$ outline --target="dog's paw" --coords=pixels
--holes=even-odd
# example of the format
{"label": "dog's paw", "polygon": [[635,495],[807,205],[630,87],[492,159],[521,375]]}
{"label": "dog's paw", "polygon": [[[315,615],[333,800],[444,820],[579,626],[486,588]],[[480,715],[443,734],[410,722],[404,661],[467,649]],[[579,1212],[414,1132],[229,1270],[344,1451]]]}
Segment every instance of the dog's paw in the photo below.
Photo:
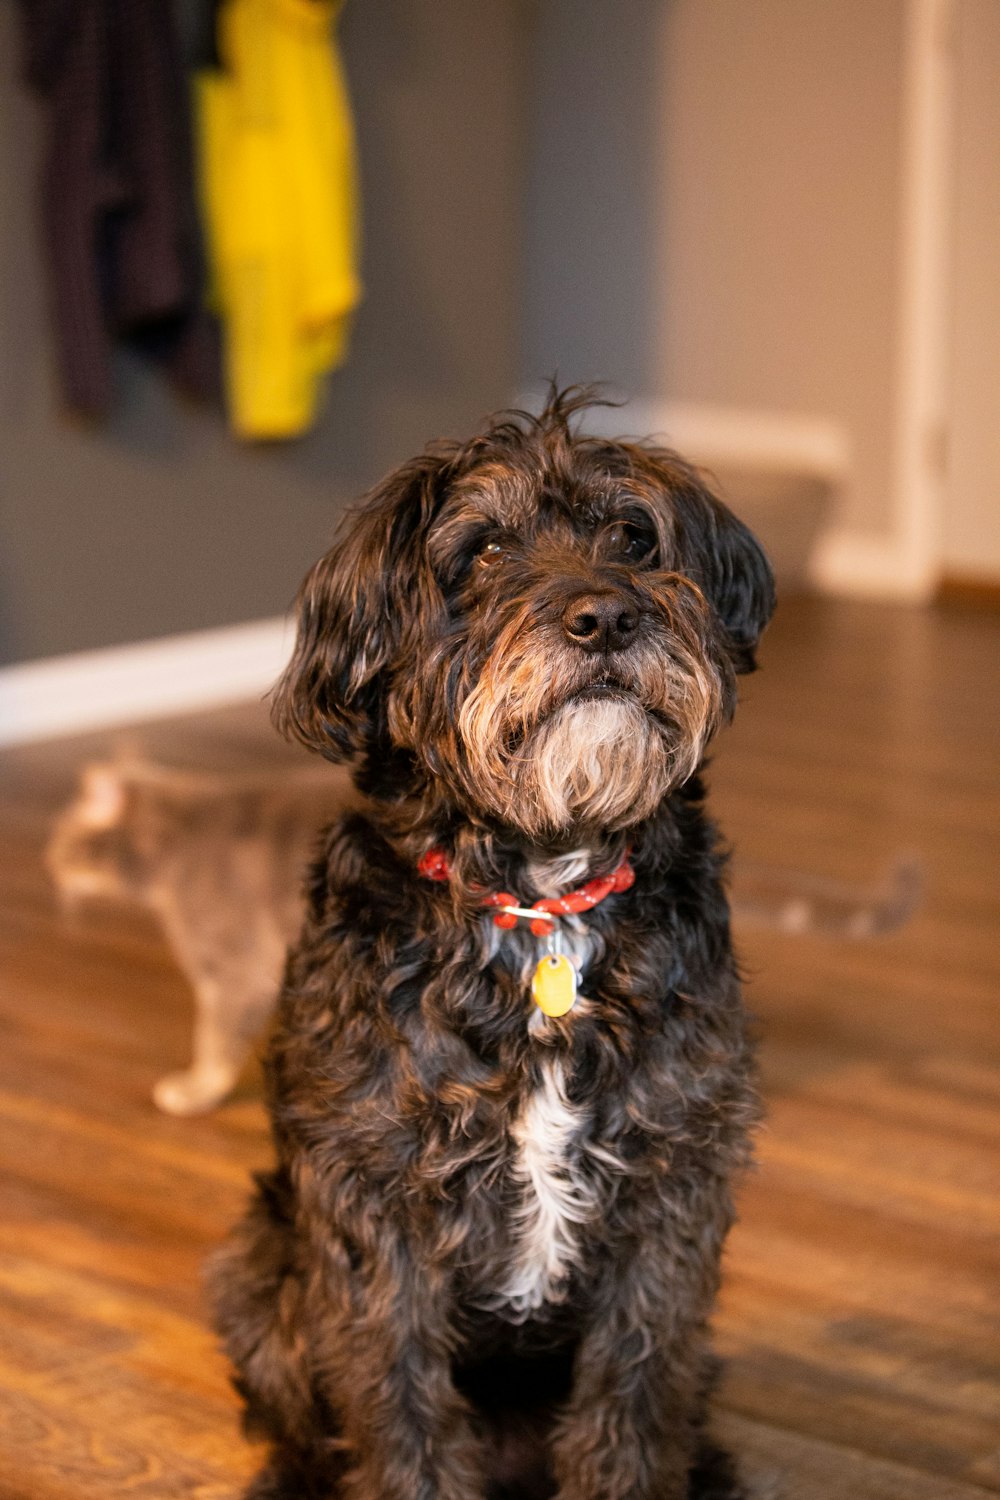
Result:
{"label": "dog's paw", "polygon": [[236,1070],[224,1068],[196,1068],[169,1074],[159,1080],[153,1090],[153,1101],[162,1112],[178,1116],[186,1116],[206,1112],[220,1103],[230,1092],[236,1080]]}

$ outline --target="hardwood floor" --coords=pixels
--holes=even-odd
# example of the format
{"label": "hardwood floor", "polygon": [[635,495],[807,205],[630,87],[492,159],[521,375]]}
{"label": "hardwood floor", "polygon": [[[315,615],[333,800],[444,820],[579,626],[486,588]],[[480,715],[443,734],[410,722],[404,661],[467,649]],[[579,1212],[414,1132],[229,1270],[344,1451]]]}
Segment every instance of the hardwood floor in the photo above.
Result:
{"label": "hardwood floor", "polygon": [[[746,929],[738,933],[751,1006],[759,1017],[768,1118],[730,1249],[716,1331],[728,1363],[720,1422],[765,1490],[796,1500],[969,1500],[1000,1491],[1000,707],[1000,620],[987,614],[791,601],[780,611],[735,726],[720,743],[711,776],[715,809],[740,856],[868,883],[895,852],[915,851],[927,871],[923,906],[899,933],[867,942]],[[0,757],[0,1321],[0,1498],[9,1500],[101,1500],[121,1496],[231,1500],[254,1465],[202,1307],[198,1268],[240,1209],[249,1170],[269,1158],[256,1074],[217,1115],[184,1121],[157,1114],[148,1096],[155,1077],[187,1060],[189,995],[151,918],[115,907],[90,911],[68,925],[58,913],[39,859],[50,815],[69,796],[76,766],[108,743],[91,737],[10,751]],[[178,761],[246,766],[294,757],[272,737],[257,706],[144,729],[148,748]]]}

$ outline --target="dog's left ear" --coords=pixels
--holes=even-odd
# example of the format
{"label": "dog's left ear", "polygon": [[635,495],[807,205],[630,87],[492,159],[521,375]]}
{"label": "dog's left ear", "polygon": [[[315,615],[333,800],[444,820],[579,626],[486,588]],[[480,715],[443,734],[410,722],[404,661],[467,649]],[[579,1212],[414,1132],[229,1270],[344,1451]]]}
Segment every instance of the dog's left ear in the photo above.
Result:
{"label": "dog's left ear", "polygon": [[689,482],[671,495],[682,569],[698,584],[723,626],[734,668],[739,673],[751,672],[756,668],[755,648],[775,608],[774,575],[765,552],[751,531],[700,482]]}
{"label": "dog's left ear", "polygon": [[272,719],[283,734],[335,761],[345,761],[364,750],[376,736],[383,719],[386,674],[400,656],[406,623],[413,620],[415,606],[432,607],[434,585],[424,562],[423,537],[436,506],[443,459],[428,453],[389,474],[343,521],[336,544],[308,573],[297,599],[298,624],[294,654],[272,693]]}

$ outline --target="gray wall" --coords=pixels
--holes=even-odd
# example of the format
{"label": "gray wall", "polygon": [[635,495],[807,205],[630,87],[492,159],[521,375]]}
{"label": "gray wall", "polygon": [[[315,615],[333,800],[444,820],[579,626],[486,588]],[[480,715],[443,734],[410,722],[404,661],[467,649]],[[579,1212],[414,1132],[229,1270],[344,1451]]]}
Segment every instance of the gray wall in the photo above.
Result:
{"label": "gray wall", "polygon": [[855,473],[842,498],[841,523],[877,534],[889,521],[887,434],[891,431],[904,5],[895,0],[628,0],[545,0],[535,83],[535,134],[541,143],[529,210],[527,367],[583,380],[604,376],[634,396],[828,417],[845,426],[855,450]]}
{"label": "gray wall", "polygon": [[525,374],[534,381],[556,372],[566,381],[607,381],[610,387],[635,396],[656,394],[662,385],[651,321],[662,298],[657,282],[658,241],[662,231],[662,136],[665,0],[543,0],[538,7],[533,41],[525,285]]}
{"label": "gray wall", "polygon": [[324,547],[339,506],[431,436],[467,432],[484,412],[507,403],[517,385],[523,171],[524,13],[515,0],[358,0],[345,8],[342,35],[360,140],[365,222],[364,276],[367,292],[347,365],[330,380],[326,413],[317,430],[302,442],[274,448],[239,447],[218,414],[181,407],[157,375],[126,355],[119,360],[120,400],[108,425],[89,430],[59,414],[35,221],[35,198],[41,138],[38,108],[19,82],[15,7],[0,6],[0,606],[0,661],[24,660],[273,615],[285,610],[306,567]]}

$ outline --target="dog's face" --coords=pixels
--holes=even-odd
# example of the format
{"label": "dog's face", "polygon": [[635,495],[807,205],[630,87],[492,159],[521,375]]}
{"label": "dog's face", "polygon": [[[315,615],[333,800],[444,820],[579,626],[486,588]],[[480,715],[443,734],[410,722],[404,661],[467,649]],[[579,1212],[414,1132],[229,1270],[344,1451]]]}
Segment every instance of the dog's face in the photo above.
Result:
{"label": "dog's face", "polygon": [[419,779],[430,780],[460,807],[513,828],[537,843],[636,826],[697,768],[711,735],[733,710],[735,673],[752,669],[754,647],[774,605],[771,571],[755,539],[678,457],[662,450],[570,435],[571,402],[557,398],[541,418],[501,423],[467,445],[436,448],[392,474],[353,517],[337,545],[312,571],[302,589],[297,649],[275,697],[279,725],[331,759],[405,751]]}

